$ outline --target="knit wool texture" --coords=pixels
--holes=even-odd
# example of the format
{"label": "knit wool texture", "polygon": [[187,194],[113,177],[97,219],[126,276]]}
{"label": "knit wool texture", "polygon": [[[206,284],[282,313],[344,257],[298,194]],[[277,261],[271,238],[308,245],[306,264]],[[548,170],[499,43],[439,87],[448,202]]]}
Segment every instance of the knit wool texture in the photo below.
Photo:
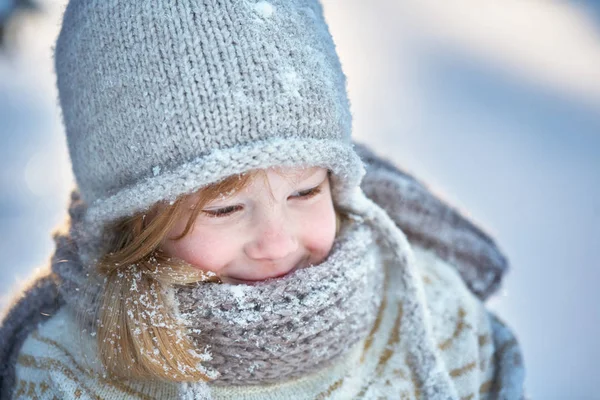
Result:
{"label": "knit wool texture", "polygon": [[[86,213],[87,233],[92,241],[99,236],[106,222],[141,211],[160,201],[168,201],[234,174],[272,166],[322,166],[333,171],[334,196],[355,187],[364,173],[359,159],[352,150],[350,139],[352,123],[344,76],[318,0],[230,1],[142,1],[71,0],[66,9],[55,52],[57,84],[73,171],[82,197],[89,207]],[[91,244],[90,259],[99,252]]]}
{"label": "knit wool texture", "polygon": [[[284,278],[268,280],[252,286],[208,283],[200,283],[192,288],[177,288],[174,295],[179,316],[197,343],[197,353],[211,354],[202,361],[203,367],[218,377],[210,383],[218,385],[250,385],[273,383],[302,376],[330,364],[368,334],[380,306],[383,283],[383,271],[374,242],[373,233],[367,226],[348,220],[344,226],[327,260],[318,265],[299,270]],[[83,315],[94,309],[96,296],[82,297],[80,285],[86,282],[86,272],[72,250],[74,243],[69,243],[65,237],[60,249],[60,261],[53,265],[54,270],[61,282],[61,292],[73,308]]]}
{"label": "knit wool texture", "polygon": [[193,332],[200,349],[208,343],[212,359],[205,364],[222,375],[213,384],[266,384],[299,377],[321,368],[348,350],[367,335],[374,321],[380,303],[383,284],[383,268],[377,258],[371,230],[364,226],[355,224],[343,231],[327,260],[319,265],[300,270],[285,278],[266,281],[253,286],[202,284],[197,288],[179,288],[175,297],[179,304],[178,309],[188,328]]}

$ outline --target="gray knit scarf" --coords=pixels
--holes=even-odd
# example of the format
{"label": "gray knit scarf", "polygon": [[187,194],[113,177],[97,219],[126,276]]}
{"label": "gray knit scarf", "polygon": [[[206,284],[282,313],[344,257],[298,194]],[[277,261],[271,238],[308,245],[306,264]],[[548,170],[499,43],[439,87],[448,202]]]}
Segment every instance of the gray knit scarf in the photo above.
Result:
{"label": "gray knit scarf", "polygon": [[263,384],[301,376],[326,364],[348,349],[360,339],[366,337],[373,322],[381,300],[383,271],[369,226],[353,223],[341,232],[328,258],[321,264],[297,271],[286,277],[262,282],[256,285],[202,284],[198,287],[178,289],[175,296],[182,317],[189,328],[200,332],[195,338],[200,346],[208,344],[213,358],[208,365],[221,374],[214,384]]}
{"label": "gray knit scarf", "polygon": [[[286,277],[261,282],[255,285],[241,285],[202,283],[192,287],[177,287],[172,293],[178,316],[190,331],[199,351],[207,349],[212,358],[202,364],[218,376],[212,384],[221,385],[263,384],[296,377],[327,365],[361,339],[367,336],[380,304],[384,275],[373,233],[369,226],[349,219],[343,226],[327,259],[318,265],[298,270]],[[92,276],[76,255],[75,243],[65,236],[53,269],[61,281],[60,291],[65,300],[80,312],[92,314],[101,290],[89,290]]]}

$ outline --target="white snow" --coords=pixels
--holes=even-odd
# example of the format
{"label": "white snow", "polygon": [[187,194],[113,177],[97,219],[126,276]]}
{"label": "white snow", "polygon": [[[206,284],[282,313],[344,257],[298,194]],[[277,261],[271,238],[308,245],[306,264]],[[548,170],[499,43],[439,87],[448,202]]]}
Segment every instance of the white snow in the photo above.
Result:
{"label": "white snow", "polygon": [[302,79],[300,78],[295,70],[291,68],[287,68],[280,76],[283,87],[286,92],[296,97],[300,97],[299,89]]}
{"label": "white snow", "polygon": [[273,5],[270,3],[266,1],[258,1],[254,6],[255,10],[264,18],[270,18],[273,14],[275,10]]}
{"label": "white snow", "polygon": [[230,290],[234,297],[238,300],[240,300],[244,298],[246,294],[245,291],[245,286],[241,285],[231,285],[230,288]]}

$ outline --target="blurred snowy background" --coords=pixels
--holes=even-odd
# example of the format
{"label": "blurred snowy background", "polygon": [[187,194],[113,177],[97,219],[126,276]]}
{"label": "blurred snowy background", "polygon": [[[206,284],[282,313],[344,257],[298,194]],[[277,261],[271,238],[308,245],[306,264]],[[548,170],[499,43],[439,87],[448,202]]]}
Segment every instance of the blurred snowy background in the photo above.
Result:
{"label": "blurred snowy background", "polygon": [[[600,1],[458,0],[322,0],[348,80],[355,121],[355,137],[407,169],[490,232],[508,256],[512,267],[501,292],[489,305],[511,325],[521,342],[527,368],[527,393],[534,399],[600,399],[597,387],[600,327],[600,266],[598,261],[600,240]],[[40,0],[42,12],[12,21],[20,29],[7,35],[10,42],[0,57],[0,238],[0,306],[16,283],[26,278],[33,268],[45,264],[53,248],[49,232],[64,219],[68,195],[73,182],[57,106],[51,55],[65,1]],[[0,0],[0,21],[10,3],[18,0]]]}

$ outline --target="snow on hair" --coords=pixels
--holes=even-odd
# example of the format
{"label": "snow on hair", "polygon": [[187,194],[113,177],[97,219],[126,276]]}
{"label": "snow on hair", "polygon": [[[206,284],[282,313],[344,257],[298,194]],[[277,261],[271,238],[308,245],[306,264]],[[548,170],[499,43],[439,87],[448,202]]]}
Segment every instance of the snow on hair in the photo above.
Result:
{"label": "snow on hair", "polygon": [[[206,273],[182,261],[167,257],[160,249],[160,244],[179,218],[189,211],[190,194],[181,197],[171,204],[158,204],[148,211],[117,221],[107,228],[112,239],[109,251],[97,264],[97,269],[105,278],[104,290],[96,318],[98,353],[107,372],[113,379],[156,379],[181,382],[215,379],[215,373],[204,368],[201,361],[206,360],[206,354],[198,353],[196,347],[175,315],[168,289],[178,285],[188,285],[206,281],[219,282],[218,277],[211,273]],[[245,174],[233,176],[199,191],[192,213],[184,230],[178,238],[184,237],[192,228],[197,215],[207,203],[217,198],[223,193],[234,193],[244,188],[260,171],[252,171]],[[336,208],[336,234],[343,218]]]}

